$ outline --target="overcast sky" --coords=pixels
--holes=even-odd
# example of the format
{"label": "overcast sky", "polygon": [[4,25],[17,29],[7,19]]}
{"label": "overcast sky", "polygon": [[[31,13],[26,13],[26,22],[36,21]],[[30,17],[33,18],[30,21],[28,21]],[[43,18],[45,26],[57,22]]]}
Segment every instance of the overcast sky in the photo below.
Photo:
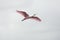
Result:
{"label": "overcast sky", "polygon": [[[60,40],[60,0],[0,0],[0,40]],[[38,22],[34,20],[29,19],[22,22],[23,21],[21,21],[24,17],[16,12],[16,10],[21,10],[25,11],[31,16],[34,14],[36,14],[37,17],[38,15],[39,19],[40,17],[42,21],[40,22]]]}

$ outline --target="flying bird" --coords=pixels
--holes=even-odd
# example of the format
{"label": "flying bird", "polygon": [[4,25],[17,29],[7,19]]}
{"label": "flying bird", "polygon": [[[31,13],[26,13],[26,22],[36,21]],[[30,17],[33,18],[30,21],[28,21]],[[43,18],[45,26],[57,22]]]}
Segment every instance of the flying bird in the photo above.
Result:
{"label": "flying bird", "polygon": [[22,11],[16,10],[17,12],[23,16],[24,16],[24,19],[20,21],[23,21],[27,19],[33,19],[40,22],[42,20],[34,15],[36,15],[35,13],[33,16],[29,16],[25,11]]}

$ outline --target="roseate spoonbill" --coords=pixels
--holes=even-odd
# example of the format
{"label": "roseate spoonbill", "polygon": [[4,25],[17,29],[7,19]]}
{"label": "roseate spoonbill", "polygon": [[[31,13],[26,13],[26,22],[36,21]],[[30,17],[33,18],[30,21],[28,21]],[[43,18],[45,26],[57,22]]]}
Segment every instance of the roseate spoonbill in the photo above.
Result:
{"label": "roseate spoonbill", "polygon": [[26,20],[27,19],[33,19],[40,22],[42,20],[34,15],[36,15],[35,13],[33,16],[29,16],[25,11],[22,11],[16,10],[17,12],[23,16],[24,16],[24,19],[22,21]]}

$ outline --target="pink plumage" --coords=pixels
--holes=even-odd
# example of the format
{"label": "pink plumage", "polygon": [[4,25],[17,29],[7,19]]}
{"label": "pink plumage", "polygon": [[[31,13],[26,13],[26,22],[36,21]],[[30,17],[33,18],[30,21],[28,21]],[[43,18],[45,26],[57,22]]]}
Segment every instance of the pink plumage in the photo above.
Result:
{"label": "pink plumage", "polygon": [[17,10],[18,13],[25,17],[29,17],[29,15],[27,13],[23,11],[19,11]]}
{"label": "pink plumage", "polygon": [[25,17],[22,21],[26,20],[27,19],[33,19],[37,21],[41,21],[41,19],[37,17],[35,17],[35,13],[33,16],[29,16],[25,11],[19,11],[17,10],[18,13]]}

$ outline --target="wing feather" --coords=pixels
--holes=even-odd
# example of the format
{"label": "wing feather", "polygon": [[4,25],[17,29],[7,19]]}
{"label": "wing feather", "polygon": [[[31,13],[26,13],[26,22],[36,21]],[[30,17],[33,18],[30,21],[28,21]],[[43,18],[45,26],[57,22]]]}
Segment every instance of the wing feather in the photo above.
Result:
{"label": "wing feather", "polygon": [[29,18],[33,19],[37,21],[41,21],[41,19],[37,17],[31,17]]}
{"label": "wing feather", "polygon": [[17,10],[18,13],[25,17],[29,17],[29,15],[27,13],[23,11],[19,11]]}

